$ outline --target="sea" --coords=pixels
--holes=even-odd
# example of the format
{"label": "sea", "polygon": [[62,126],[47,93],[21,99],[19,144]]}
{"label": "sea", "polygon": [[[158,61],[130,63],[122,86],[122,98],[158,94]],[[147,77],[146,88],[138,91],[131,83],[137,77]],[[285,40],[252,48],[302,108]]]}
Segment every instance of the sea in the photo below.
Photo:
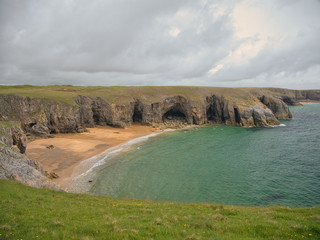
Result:
{"label": "sea", "polygon": [[205,202],[221,204],[260,206],[279,205],[294,207],[320,206],[320,103],[311,103],[290,108],[294,118],[287,120],[282,120],[280,126],[272,127],[249,128],[219,125],[192,128],[164,133],[150,138],[146,141],[135,144],[128,150],[109,159],[97,169],[96,179],[89,193],[120,198],[141,199],[160,201],[195,202]]}

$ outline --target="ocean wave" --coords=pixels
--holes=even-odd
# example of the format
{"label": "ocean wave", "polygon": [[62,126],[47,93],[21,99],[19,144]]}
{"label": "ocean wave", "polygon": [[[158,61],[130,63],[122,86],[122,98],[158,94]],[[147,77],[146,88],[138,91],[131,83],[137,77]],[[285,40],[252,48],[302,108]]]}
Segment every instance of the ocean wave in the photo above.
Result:
{"label": "ocean wave", "polygon": [[92,157],[88,159],[81,162],[82,165],[91,165],[91,167],[83,173],[77,176],[77,177],[81,177],[86,175],[94,171],[94,169],[100,166],[105,164],[110,159],[115,156],[132,148],[132,146],[146,141],[151,137],[153,137],[166,132],[175,131],[175,129],[166,129],[160,132],[151,133],[151,134],[133,139],[127,142],[122,144],[108,149],[104,152],[98,155]]}
{"label": "ocean wave", "polygon": [[271,125],[266,127],[273,127],[271,128],[278,127],[286,127],[286,125],[284,124],[281,124],[277,125]]}
{"label": "ocean wave", "polygon": [[150,137],[154,137],[163,133],[168,132],[174,131],[177,129],[166,129],[160,132],[151,133],[151,134],[133,139],[127,142],[122,144],[108,149],[102,153],[98,155],[92,157],[83,161],[75,168],[71,182],[68,188],[68,191],[73,192],[81,193],[82,192],[87,192],[91,189],[92,185],[95,181],[97,172],[100,167],[106,164],[110,161],[116,156],[122,153],[131,149],[135,145],[147,141]]}

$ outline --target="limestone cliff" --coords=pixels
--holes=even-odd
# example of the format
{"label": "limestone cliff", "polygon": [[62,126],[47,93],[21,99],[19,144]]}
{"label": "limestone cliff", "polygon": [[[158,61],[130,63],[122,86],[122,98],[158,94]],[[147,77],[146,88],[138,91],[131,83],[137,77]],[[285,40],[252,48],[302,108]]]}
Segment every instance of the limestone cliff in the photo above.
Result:
{"label": "limestone cliff", "polygon": [[301,105],[299,101],[320,101],[320,90],[295,90],[276,88],[264,88],[262,89],[251,89],[250,92],[255,95],[257,96],[261,96],[265,94],[280,99],[287,104],[292,106],[297,105]]}
{"label": "limestone cliff", "polygon": [[320,99],[320,91],[302,91],[282,89],[240,89],[218,88],[190,87],[88,87],[39,87],[27,86],[13,90],[9,87],[0,88],[0,121],[6,121],[11,120],[20,122],[23,129],[27,134],[42,135],[44,136],[53,133],[81,132],[86,130],[86,127],[93,127],[97,125],[109,125],[117,127],[125,127],[135,122],[148,125],[161,125],[169,127],[174,127],[178,125],[191,124],[201,125],[206,124],[220,124],[244,126],[266,126],[279,124],[278,119],[284,119],[292,117],[287,104],[294,104],[299,100]]}
{"label": "limestone cliff", "polygon": [[288,105],[285,103],[280,99],[275,98],[271,96],[268,96],[264,95],[260,97],[259,96],[259,100],[271,110],[277,118],[278,119],[283,119],[292,118],[292,114],[290,112]]}
{"label": "limestone cliff", "polygon": [[57,186],[46,177],[46,173],[43,169],[37,162],[30,159],[26,157],[25,153],[26,147],[26,137],[21,129],[15,124],[7,123],[0,122],[0,178],[5,179],[15,180],[34,187],[44,188],[48,188],[56,190],[60,190]]}

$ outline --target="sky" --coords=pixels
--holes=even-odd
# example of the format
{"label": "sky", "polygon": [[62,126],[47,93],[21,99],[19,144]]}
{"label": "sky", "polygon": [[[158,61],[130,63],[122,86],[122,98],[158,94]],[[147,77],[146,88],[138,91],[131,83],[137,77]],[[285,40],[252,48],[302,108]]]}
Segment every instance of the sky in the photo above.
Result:
{"label": "sky", "polygon": [[105,86],[172,85],[234,87],[278,87],[296,89],[320,89],[320,0],[160,0],[91,0],[0,0],[0,84],[65,85],[89,86],[94,85]]}

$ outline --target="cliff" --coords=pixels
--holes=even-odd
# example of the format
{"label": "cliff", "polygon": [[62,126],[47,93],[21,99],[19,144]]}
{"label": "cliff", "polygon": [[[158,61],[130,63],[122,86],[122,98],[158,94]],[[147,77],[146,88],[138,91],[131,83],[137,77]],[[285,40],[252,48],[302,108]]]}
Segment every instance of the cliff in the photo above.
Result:
{"label": "cliff", "polygon": [[278,120],[292,117],[288,105],[294,105],[303,100],[320,100],[320,91],[314,90],[306,91],[269,88],[251,88],[245,89],[198,87],[89,87],[55,86],[40,87],[36,86],[0,86],[0,121],[20,121],[23,129],[28,135],[40,135],[45,136],[52,133],[65,133],[86,131],[86,127],[93,127],[97,125],[108,125],[118,127],[126,127],[135,122],[143,124],[167,127],[175,127],[187,124],[201,125],[206,124],[221,124],[243,126],[267,126],[280,124]]}
{"label": "cliff", "polygon": [[278,119],[290,118],[291,114],[287,105],[291,100],[294,104],[297,100],[314,99],[319,99],[319,92],[285,90],[271,89],[244,89],[197,87],[89,87],[55,86],[42,87],[34,86],[1,86],[0,91],[0,121],[19,121],[24,131],[30,135],[47,135],[53,133],[64,133],[85,131],[87,127],[93,127],[97,125],[109,125],[117,127],[125,127],[135,122],[143,124],[170,127],[180,126],[186,124],[194,124],[198,125],[209,124],[220,124],[244,126],[266,126],[279,124]]}
{"label": "cliff", "polygon": [[47,174],[41,166],[37,162],[30,159],[26,157],[25,153],[26,147],[26,137],[21,129],[15,124],[10,123],[6,122],[0,122],[0,178],[18,181],[33,187],[54,189],[55,190],[60,190],[57,186],[46,177]]}
{"label": "cliff", "polygon": [[271,96],[275,98],[280,99],[284,102],[289,105],[295,106],[296,105],[301,105],[299,101],[320,101],[320,90],[295,90],[276,88],[257,88],[255,89],[250,89],[250,92],[256,96],[261,96],[265,94]]}

